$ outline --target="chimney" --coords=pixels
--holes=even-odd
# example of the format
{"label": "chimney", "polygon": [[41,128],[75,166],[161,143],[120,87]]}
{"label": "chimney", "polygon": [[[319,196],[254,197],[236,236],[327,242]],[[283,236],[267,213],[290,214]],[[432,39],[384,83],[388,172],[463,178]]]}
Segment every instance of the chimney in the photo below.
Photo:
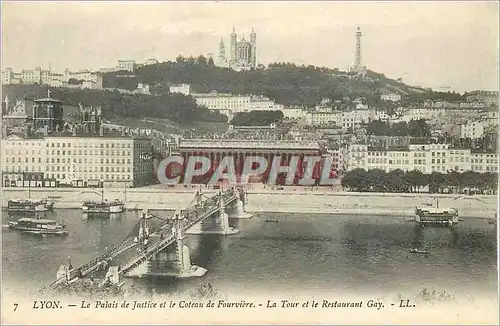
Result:
{"label": "chimney", "polygon": [[99,131],[99,134],[101,137],[104,136],[104,128],[101,124]]}

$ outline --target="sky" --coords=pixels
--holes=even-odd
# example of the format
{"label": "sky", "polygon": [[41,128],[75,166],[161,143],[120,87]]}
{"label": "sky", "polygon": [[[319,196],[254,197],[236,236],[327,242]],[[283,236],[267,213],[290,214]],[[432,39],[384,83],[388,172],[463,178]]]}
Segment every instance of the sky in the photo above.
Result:
{"label": "sky", "polygon": [[141,62],[153,57],[161,61],[174,60],[177,55],[197,55],[212,53],[216,59],[221,36],[224,40],[228,54],[229,36],[234,26],[239,38],[245,34],[247,41],[252,28],[257,32],[257,63],[286,62],[323,66],[345,70],[354,62],[356,26],[360,26],[362,33],[362,63],[372,70],[383,73],[392,78],[401,78],[408,84],[437,88],[447,87],[460,92],[477,89],[498,90],[499,54],[499,2],[470,1],[466,2],[311,2],[143,2],[2,2],[2,68],[11,67],[16,71],[38,67],[55,71],[88,69],[96,70],[102,67],[114,67],[119,59],[133,59]]}

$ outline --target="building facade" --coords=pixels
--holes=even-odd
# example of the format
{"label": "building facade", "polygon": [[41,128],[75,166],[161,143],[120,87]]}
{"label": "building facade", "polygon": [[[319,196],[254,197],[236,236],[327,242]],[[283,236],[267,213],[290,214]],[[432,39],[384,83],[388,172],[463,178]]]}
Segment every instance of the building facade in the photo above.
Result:
{"label": "building facade", "polygon": [[104,135],[86,134],[74,135],[61,133],[53,136],[34,138],[27,138],[14,134],[2,139],[2,179],[3,185],[10,185],[27,173],[40,173],[42,179],[55,181],[61,184],[86,186],[96,182],[102,184],[106,182],[118,183],[128,187],[136,187],[151,184],[152,180],[152,160],[144,158],[144,153],[151,153],[151,140],[147,138],[113,135]]}
{"label": "building facade", "polygon": [[6,68],[2,73],[2,85],[15,84],[33,84],[48,85],[52,87],[69,87],[68,82],[71,78],[81,82],[80,87],[84,88],[101,89],[103,88],[103,79],[101,73],[92,72],[87,70],[76,72],[72,72],[66,69],[63,74],[56,73],[49,70],[43,70],[39,67],[37,67],[33,70],[23,70],[18,73],[14,72],[11,68]]}
{"label": "building facade", "polygon": [[267,111],[282,110],[284,105],[277,104],[267,98],[262,96],[242,95],[237,95],[218,93],[214,91],[207,94],[192,94],[198,106],[204,106],[211,110],[220,112],[220,113],[225,115],[232,119],[236,113],[242,112],[261,111]]}
{"label": "building facade", "polygon": [[[179,146],[179,150],[184,160],[184,169],[186,165],[188,158],[192,156],[201,156],[208,157],[211,162],[211,168],[205,175],[193,180],[193,183],[204,183],[208,181],[222,159],[227,156],[233,157],[235,161],[235,170],[238,179],[241,176],[245,160],[247,156],[261,156],[267,159],[268,165],[267,169],[255,182],[267,182],[270,173],[271,163],[275,157],[281,157],[284,166],[289,163],[292,156],[300,156],[294,181],[294,184],[303,177],[306,170],[305,164],[301,161],[304,156],[317,156],[323,154],[317,143],[313,142],[283,141],[267,141],[269,142],[246,140],[239,141],[235,140],[221,140],[221,141],[201,139],[181,139]],[[321,174],[321,163],[317,163],[313,169],[312,178],[319,181]],[[285,178],[283,175],[278,175],[277,184],[284,184]]]}
{"label": "building facade", "polygon": [[401,95],[396,93],[386,93],[381,95],[381,100],[385,101],[398,102],[401,100]]}
{"label": "building facade", "polygon": [[180,93],[186,95],[190,95],[190,84],[174,84],[169,87],[169,92],[172,93]]}
{"label": "building facade", "polygon": [[453,171],[460,172],[473,171],[482,173],[487,172],[498,172],[498,153],[481,153],[471,152],[471,149],[462,149],[452,148],[447,144],[410,144],[407,148],[389,149],[383,149],[371,148],[366,145],[360,144],[353,144],[348,147],[347,168],[347,172],[358,168],[362,168],[367,170],[380,169],[387,172],[398,169],[405,171],[417,170],[425,174],[429,174],[433,172],[446,173]]}

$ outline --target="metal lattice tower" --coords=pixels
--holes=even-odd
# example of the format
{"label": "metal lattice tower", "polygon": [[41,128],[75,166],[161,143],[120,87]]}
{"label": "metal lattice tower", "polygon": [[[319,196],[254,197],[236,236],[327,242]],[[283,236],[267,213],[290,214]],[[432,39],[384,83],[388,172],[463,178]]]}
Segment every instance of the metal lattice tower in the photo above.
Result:
{"label": "metal lattice tower", "polygon": [[356,38],[356,46],[355,61],[354,65],[355,69],[359,70],[361,67],[361,38],[362,34],[359,26],[357,27]]}

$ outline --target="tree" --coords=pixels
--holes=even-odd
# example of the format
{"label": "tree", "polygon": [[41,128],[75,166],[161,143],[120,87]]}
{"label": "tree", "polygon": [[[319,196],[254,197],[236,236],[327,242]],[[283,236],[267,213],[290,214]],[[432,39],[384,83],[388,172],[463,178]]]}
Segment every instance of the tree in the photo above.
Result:
{"label": "tree", "polygon": [[241,112],[237,113],[231,122],[231,124],[238,126],[268,126],[272,123],[280,122],[283,118],[283,111],[252,111],[250,112]]}
{"label": "tree", "polygon": [[431,136],[431,129],[429,125],[427,124],[425,119],[421,119],[417,120],[411,120],[409,124],[409,133],[411,137],[420,138],[426,138]]}
{"label": "tree", "polygon": [[[208,109],[203,107],[199,107],[191,96],[185,96],[181,94],[173,94],[169,93],[158,96],[154,96],[137,94],[133,95],[123,94],[117,91],[84,89],[76,89],[56,88],[52,90],[52,96],[60,100],[67,105],[79,106],[79,102],[87,106],[93,105],[102,107],[103,117],[108,118],[119,116],[122,117],[141,118],[145,117],[158,118],[165,118],[183,125],[189,125],[196,121],[221,122],[227,122],[227,117],[217,112],[212,112]],[[46,96],[48,88],[47,86],[29,85],[7,85],[22,89],[23,93],[33,97],[33,98]]]}
{"label": "tree", "polygon": [[409,185],[409,188],[411,192],[419,192],[420,188],[426,185],[427,181],[425,176],[421,171],[417,170],[412,170],[414,171],[409,171],[405,173],[405,177]]}
{"label": "tree", "polygon": [[461,189],[466,188],[471,188],[475,187],[476,183],[477,173],[472,171],[467,171],[465,172],[460,174],[459,178],[459,182]]}
{"label": "tree", "polygon": [[68,81],[68,84],[73,85],[80,85],[84,82],[81,80],[79,80],[74,78],[70,78]]}
{"label": "tree", "polygon": [[366,181],[369,185],[370,190],[376,192],[384,192],[387,190],[386,179],[386,173],[384,170],[378,169],[374,169],[367,172]]}
{"label": "tree", "polygon": [[443,191],[444,185],[446,180],[445,175],[439,172],[434,171],[430,174],[429,179],[429,192],[432,193],[442,193]]}
{"label": "tree", "polygon": [[[346,95],[354,97],[364,97],[371,106],[379,101],[375,94],[385,86],[386,79],[374,82],[370,82],[363,79],[349,79],[343,74],[339,74],[328,68],[309,65],[300,66],[290,63],[270,63],[267,69],[263,66],[253,70],[239,72],[213,65],[210,60],[202,56],[185,58],[179,55],[174,62],[166,62],[137,68],[134,72],[135,80],[157,87],[164,92],[168,92],[168,85],[180,83],[189,83],[196,92],[204,93],[213,90],[227,93],[264,95],[283,105],[302,105],[313,106],[319,103],[322,98],[341,99]],[[110,84],[110,87],[120,88]],[[108,74],[116,76],[114,72]]]}
{"label": "tree", "polygon": [[446,175],[446,179],[445,184],[448,186],[453,188],[457,192],[461,192],[460,181],[460,173],[456,172],[457,171],[452,171]]}
{"label": "tree", "polygon": [[386,182],[386,186],[389,192],[408,192],[410,186],[408,182],[405,177],[405,172],[400,169],[390,171],[387,175]]}
{"label": "tree", "polygon": [[367,170],[360,168],[358,168],[347,172],[344,176],[341,181],[342,186],[351,189],[355,191],[362,192],[369,190],[369,185],[367,181]]}
{"label": "tree", "polygon": [[367,134],[370,135],[375,135],[380,136],[389,134],[389,125],[386,123],[380,120],[372,120],[367,126]]}

